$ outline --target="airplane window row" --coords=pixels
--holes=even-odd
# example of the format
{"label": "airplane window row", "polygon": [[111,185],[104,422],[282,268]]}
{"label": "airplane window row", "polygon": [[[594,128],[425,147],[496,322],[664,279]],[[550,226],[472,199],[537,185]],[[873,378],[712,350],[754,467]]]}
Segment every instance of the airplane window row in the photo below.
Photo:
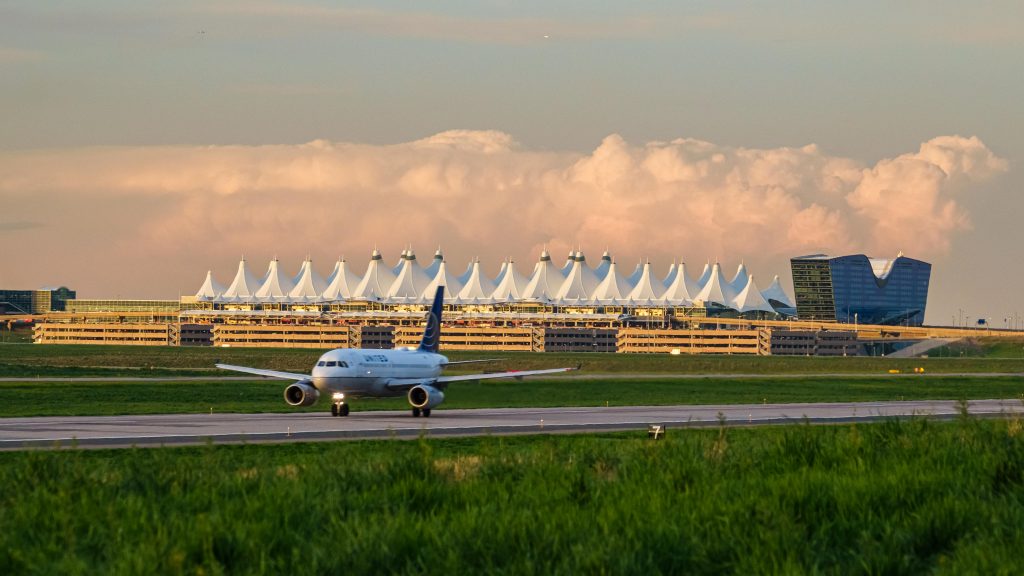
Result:
{"label": "airplane window row", "polygon": [[323,367],[342,367],[347,368],[348,366],[347,362],[343,361],[319,361],[316,366]]}

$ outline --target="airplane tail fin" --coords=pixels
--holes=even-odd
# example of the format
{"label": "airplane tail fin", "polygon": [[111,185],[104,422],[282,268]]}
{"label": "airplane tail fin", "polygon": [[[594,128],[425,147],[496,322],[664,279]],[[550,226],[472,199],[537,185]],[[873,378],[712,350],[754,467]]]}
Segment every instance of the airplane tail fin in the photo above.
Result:
{"label": "airplane tail fin", "polygon": [[438,353],[441,334],[441,321],[443,310],[444,291],[445,287],[441,284],[437,289],[433,303],[427,317],[427,324],[417,351]]}

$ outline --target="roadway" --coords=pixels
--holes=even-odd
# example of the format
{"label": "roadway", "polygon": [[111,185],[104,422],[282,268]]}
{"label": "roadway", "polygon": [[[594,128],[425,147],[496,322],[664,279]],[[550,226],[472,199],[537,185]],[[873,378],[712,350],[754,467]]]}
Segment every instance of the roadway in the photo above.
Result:
{"label": "roadway", "polygon": [[[645,430],[648,424],[663,424],[670,430],[684,427],[717,426],[722,418],[730,425],[752,426],[798,422],[825,423],[847,423],[894,417],[954,418],[960,411],[956,401],[895,401],[885,402],[725,405],[689,405],[677,406],[436,410],[430,418],[413,418],[408,411],[353,412],[349,417],[331,417],[329,413],[201,414],[10,418],[0,419],[0,450],[65,447],[100,448],[218,443],[319,441],[347,439],[441,437],[501,434],[575,433],[605,431]],[[970,401],[969,413],[985,417],[1024,413],[1024,404],[1020,399]]]}

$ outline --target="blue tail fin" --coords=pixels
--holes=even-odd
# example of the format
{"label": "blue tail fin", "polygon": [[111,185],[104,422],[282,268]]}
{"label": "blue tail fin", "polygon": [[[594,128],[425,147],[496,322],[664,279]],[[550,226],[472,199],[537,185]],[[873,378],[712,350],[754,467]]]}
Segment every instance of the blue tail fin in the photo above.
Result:
{"label": "blue tail fin", "polygon": [[437,289],[433,303],[427,317],[427,324],[422,337],[418,350],[420,351],[438,353],[441,334],[441,322],[445,287],[441,284]]}

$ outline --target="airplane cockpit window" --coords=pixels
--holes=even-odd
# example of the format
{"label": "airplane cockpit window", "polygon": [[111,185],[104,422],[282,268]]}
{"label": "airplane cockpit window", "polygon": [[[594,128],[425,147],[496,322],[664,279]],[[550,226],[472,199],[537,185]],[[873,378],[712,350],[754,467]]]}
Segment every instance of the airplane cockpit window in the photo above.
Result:
{"label": "airplane cockpit window", "polygon": [[337,365],[337,362],[335,361],[328,361],[326,364],[327,367],[333,367]]}
{"label": "airplane cockpit window", "polygon": [[317,364],[318,367],[322,367],[325,366],[325,361],[319,361]]}
{"label": "airplane cockpit window", "polygon": [[348,366],[347,362],[343,361],[339,361],[338,364],[339,367],[347,368]]}

